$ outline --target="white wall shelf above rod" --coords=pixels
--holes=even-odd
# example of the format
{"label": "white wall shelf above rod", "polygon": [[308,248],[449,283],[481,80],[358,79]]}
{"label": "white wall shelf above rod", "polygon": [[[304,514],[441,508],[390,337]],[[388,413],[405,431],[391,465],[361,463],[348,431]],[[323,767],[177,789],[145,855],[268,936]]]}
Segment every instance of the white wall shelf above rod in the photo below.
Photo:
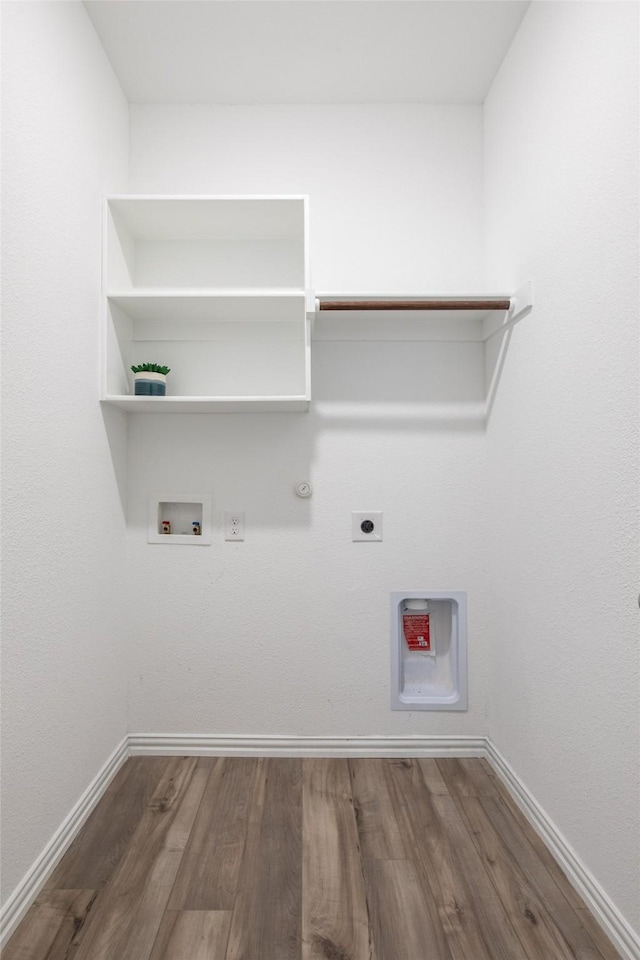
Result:
{"label": "white wall shelf above rod", "polygon": [[513,294],[497,293],[439,294],[315,293],[314,339],[413,339],[460,340],[484,342],[500,332],[509,328],[531,312],[533,301],[532,281],[528,281]]}

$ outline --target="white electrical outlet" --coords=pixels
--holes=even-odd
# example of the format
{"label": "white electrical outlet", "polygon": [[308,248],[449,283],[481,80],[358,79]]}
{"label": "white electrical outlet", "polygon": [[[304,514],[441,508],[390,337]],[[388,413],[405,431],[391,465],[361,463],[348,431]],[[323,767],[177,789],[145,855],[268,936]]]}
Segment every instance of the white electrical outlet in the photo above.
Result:
{"label": "white electrical outlet", "polygon": [[382,512],[352,512],[352,541],[382,541],[383,537]]}
{"label": "white electrical outlet", "polygon": [[225,511],[224,519],[225,521],[225,540],[230,541],[244,541],[245,519],[244,512],[236,511]]}

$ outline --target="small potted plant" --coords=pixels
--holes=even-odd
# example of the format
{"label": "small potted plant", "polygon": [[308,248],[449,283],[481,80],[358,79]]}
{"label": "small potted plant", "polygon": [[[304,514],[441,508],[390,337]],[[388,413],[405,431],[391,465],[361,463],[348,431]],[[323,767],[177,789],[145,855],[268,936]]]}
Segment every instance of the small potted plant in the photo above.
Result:
{"label": "small potted plant", "polygon": [[134,374],[134,389],[135,395],[154,396],[164,396],[166,393],[166,375],[170,372],[170,368],[156,363],[144,363],[130,367]]}

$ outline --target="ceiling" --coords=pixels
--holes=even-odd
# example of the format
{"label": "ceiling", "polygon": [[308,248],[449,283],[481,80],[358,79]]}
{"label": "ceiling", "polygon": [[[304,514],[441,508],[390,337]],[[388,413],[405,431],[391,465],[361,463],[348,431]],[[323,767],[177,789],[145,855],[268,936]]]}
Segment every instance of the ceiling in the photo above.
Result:
{"label": "ceiling", "polygon": [[302,103],[482,103],[528,5],[528,0],[418,0],[85,0],[84,4],[128,100],[133,103],[297,104]]}

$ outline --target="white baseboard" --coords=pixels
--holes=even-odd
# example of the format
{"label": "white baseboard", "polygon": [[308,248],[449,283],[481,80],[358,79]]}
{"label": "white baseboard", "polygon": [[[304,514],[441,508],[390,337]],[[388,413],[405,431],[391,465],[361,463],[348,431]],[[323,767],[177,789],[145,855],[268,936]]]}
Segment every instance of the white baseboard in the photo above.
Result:
{"label": "white baseboard", "polygon": [[131,755],[214,756],[335,757],[482,757],[487,753],[485,737],[317,737],[273,736],[224,736],[159,734],[139,734],[129,736],[129,748]]}
{"label": "white baseboard", "polygon": [[69,813],[61,825],[20,883],[3,906],[0,915],[0,950],[1,950],[36,898],[58,863],[106,790],[109,784],[129,755],[128,738],[125,737],[108,759],[96,776]]}
{"label": "white baseboard", "polygon": [[626,960],[640,960],[640,936],[634,931],[543,809],[517,775],[507,760],[500,752],[490,738],[486,738],[486,758],[503,782],[518,805],[558,862],[577,891],[609,937]]}
{"label": "white baseboard", "polygon": [[162,734],[134,734],[125,738],[104,765],[2,909],[0,917],[0,948],[5,944],[127,757],[156,755],[175,756],[374,757],[486,757],[517,803],[541,837],[625,960],[640,960],[640,937],[636,934],[492,741],[485,737],[365,737],[223,736]]}

